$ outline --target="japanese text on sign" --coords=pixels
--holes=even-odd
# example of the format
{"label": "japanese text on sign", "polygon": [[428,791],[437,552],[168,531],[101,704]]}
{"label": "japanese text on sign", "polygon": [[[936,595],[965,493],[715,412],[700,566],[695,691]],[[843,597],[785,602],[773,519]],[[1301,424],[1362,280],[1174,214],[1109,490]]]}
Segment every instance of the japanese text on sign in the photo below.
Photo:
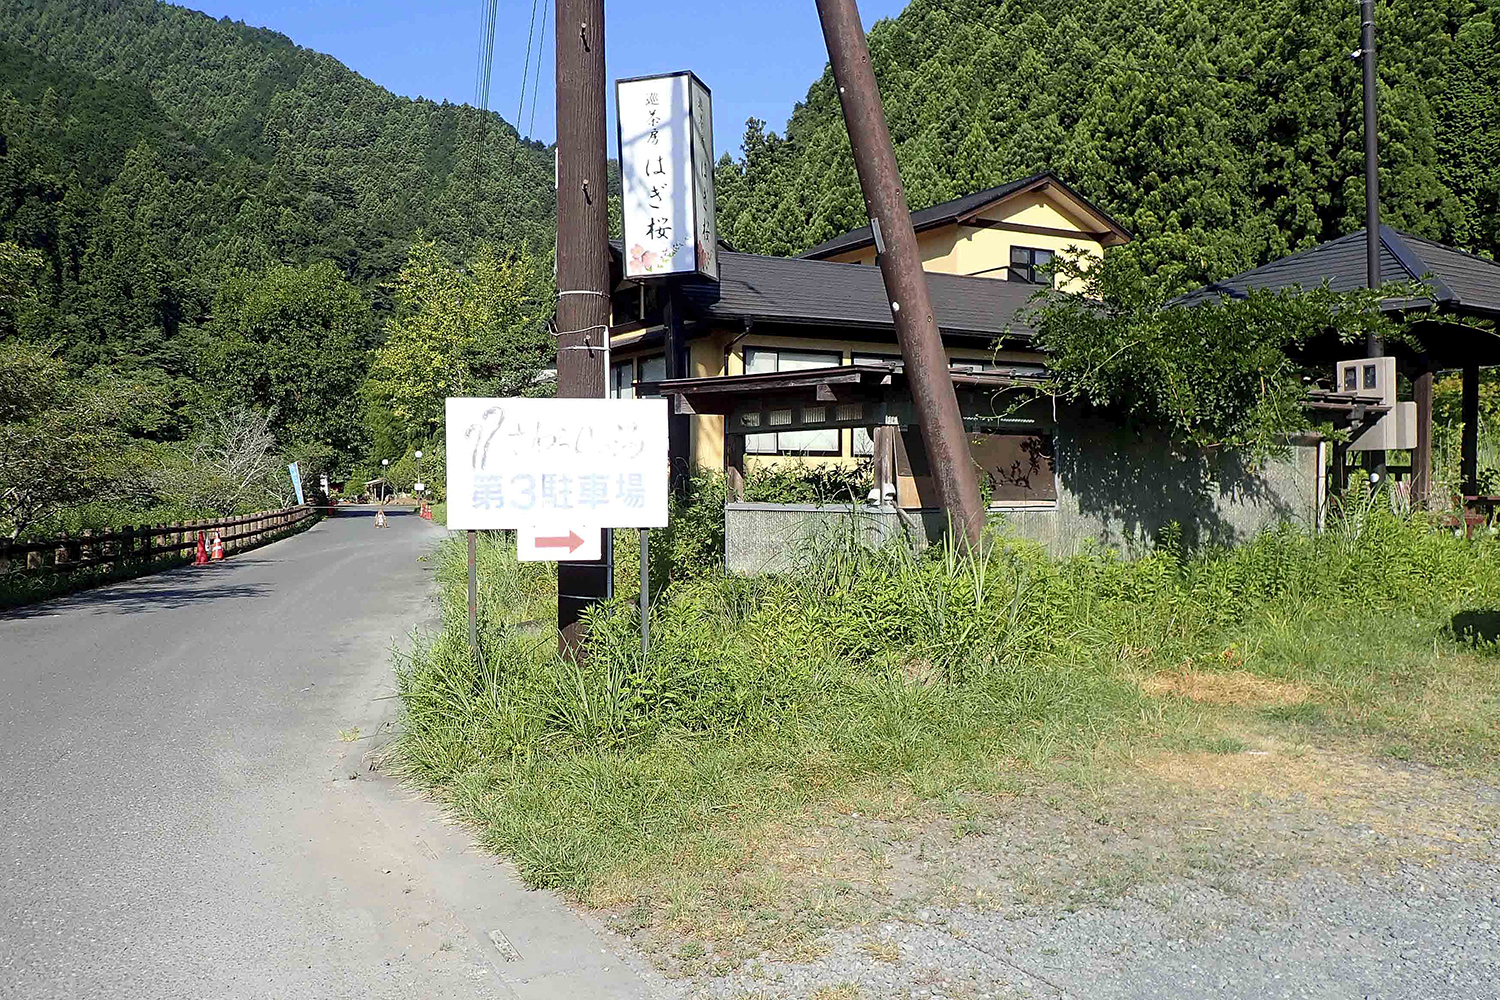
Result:
{"label": "japanese text on sign", "polygon": [[447,404],[449,526],[456,529],[572,528],[581,524],[596,527],[659,527],[667,525],[667,412],[665,400],[573,399],[497,399],[449,398]]}
{"label": "japanese text on sign", "polygon": [[617,82],[620,156],[624,201],[623,221],[627,277],[638,278],[697,271],[717,280],[718,270],[714,196],[711,99],[708,89],[690,73]]}

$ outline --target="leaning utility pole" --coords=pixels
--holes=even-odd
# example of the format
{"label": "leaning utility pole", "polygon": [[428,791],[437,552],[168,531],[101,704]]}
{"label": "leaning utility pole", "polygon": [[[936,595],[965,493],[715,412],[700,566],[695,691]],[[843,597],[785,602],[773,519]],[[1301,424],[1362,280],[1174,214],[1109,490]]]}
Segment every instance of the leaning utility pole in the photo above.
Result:
{"label": "leaning utility pole", "polygon": [[[558,332],[557,391],[559,397],[605,398],[610,309],[610,278],[607,211],[606,96],[603,0],[556,0],[557,225],[556,276],[558,292],[556,323]],[[611,534],[605,532],[604,558],[596,562],[561,562],[558,567],[558,618],[560,653],[571,658],[582,654],[582,613],[590,606],[611,596],[613,568]]]}
{"label": "leaning utility pole", "polygon": [[[1374,289],[1380,286],[1379,191],[1378,170],[1377,84],[1374,16],[1374,0],[1361,0],[1361,47],[1363,83],[1364,155],[1366,208],[1365,217],[1366,228],[1367,288]],[[1371,332],[1367,340],[1367,357],[1381,356],[1383,345],[1377,333]]]}
{"label": "leaning utility pole", "polygon": [[[1365,215],[1367,270],[1367,287],[1372,290],[1380,286],[1380,253],[1379,212],[1377,90],[1374,0],[1360,0],[1364,143],[1364,157],[1366,210]],[[1366,456],[1373,486],[1384,482],[1387,472],[1385,451],[1372,451]],[[1373,330],[1367,335],[1366,356],[1373,358],[1385,353],[1379,334]]]}
{"label": "leaning utility pole", "polygon": [[984,527],[976,474],[940,334],[933,313],[910,214],[871,63],[867,43],[855,0],[817,0],[817,6],[865,201],[916,412],[941,503],[961,538],[976,544]]}

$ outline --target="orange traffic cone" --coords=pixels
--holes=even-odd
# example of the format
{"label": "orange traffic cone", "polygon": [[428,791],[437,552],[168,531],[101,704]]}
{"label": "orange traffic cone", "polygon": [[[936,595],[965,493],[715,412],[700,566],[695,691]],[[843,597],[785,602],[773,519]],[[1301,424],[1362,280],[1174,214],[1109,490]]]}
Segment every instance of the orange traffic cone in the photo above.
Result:
{"label": "orange traffic cone", "polygon": [[215,533],[212,544],[211,559],[216,561],[223,560],[225,556],[224,549],[224,545],[222,539],[218,533]]}
{"label": "orange traffic cone", "polygon": [[204,532],[200,531],[198,534],[196,552],[194,563],[195,566],[200,566],[208,564],[209,557],[206,545],[206,537]]}

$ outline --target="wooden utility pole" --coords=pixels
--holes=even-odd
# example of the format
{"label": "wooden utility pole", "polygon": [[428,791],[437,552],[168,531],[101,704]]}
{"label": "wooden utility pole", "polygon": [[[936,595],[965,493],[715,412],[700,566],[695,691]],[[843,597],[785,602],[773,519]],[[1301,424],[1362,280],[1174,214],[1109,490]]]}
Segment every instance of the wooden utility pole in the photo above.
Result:
{"label": "wooden utility pole", "polygon": [[855,0],[817,0],[817,6],[865,201],[917,416],[941,503],[961,538],[977,544],[984,526],[977,479],[938,326],[935,321],[911,217],[872,68],[867,43]]}
{"label": "wooden utility pole", "polygon": [[[559,397],[602,398],[606,396],[610,307],[610,280],[607,205],[607,153],[604,0],[556,0],[557,223],[556,279],[559,296],[556,317],[558,334],[557,387]],[[613,595],[612,537],[606,530],[603,559],[597,562],[562,562],[558,566],[560,653],[574,658],[583,652],[581,617],[586,608]]]}
{"label": "wooden utility pole", "polygon": [[[1361,36],[1365,187],[1366,201],[1365,223],[1366,231],[1367,287],[1373,290],[1381,285],[1380,269],[1377,90],[1374,0],[1360,0]],[[1387,473],[1386,453],[1382,450],[1369,452],[1366,457],[1373,485],[1380,485],[1385,481]],[[1373,358],[1384,354],[1383,344],[1378,334],[1372,330],[1367,337],[1366,356]]]}

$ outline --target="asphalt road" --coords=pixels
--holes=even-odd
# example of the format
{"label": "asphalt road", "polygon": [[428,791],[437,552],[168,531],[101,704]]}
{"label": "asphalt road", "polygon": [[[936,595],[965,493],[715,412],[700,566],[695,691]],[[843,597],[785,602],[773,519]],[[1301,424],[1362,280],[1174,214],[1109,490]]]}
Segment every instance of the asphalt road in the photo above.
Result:
{"label": "asphalt road", "polygon": [[0,615],[0,997],[52,998],[416,998],[649,997],[661,990],[579,917],[547,894],[524,892],[499,863],[472,850],[463,832],[443,823],[437,809],[369,770],[364,759],[394,720],[392,651],[434,613],[429,553],[443,532],[413,515],[396,515],[379,531],[370,517],[341,515],[292,538],[205,568],[185,568]]}

